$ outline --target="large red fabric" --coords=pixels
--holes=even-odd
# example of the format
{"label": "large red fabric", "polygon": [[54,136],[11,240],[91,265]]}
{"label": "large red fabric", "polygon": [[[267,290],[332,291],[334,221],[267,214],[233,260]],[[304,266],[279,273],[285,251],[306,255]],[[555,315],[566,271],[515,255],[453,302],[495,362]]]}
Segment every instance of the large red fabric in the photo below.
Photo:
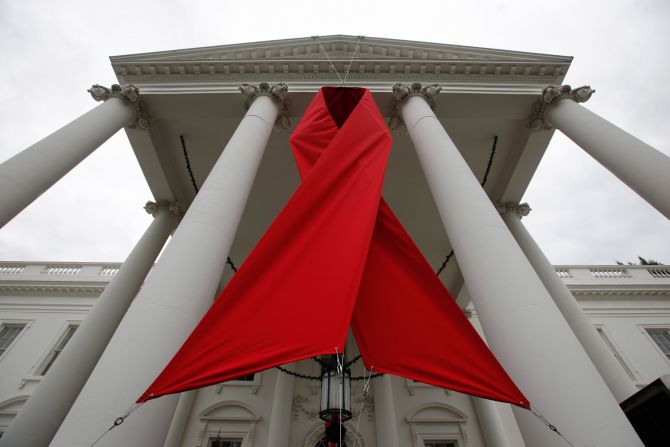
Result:
{"label": "large red fabric", "polygon": [[137,402],[205,386],[320,354],[342,353],[350,323],[365,364],[377,372],[385,372],[473,395],[506,402],[528,408],[529,404],[479,337],[382,198],[381,187],[392,138],[369,92],[363,89],[323,88],[314,98],[291,137],[291,144],[303,182],[181,349]]}

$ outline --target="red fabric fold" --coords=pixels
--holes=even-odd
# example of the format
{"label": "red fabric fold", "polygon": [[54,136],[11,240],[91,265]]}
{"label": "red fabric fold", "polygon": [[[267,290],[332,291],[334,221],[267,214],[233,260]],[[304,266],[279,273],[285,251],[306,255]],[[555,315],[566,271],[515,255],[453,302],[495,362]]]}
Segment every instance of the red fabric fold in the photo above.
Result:
{"label": "red fabric fold", "polygon": [[462,313],[381,196],[384,171],[392,139],[369,91],[362,89],[323,88],[317,93],[292,135],[290,141],[303,182],[183,346],[138,402],[169,394],[210,385],[316,355],[343,352],[347,331],[351,323],[364,363],[378,372],[386,372],[477,396],[502,401],[529,408],[528,401],[510,379]]}

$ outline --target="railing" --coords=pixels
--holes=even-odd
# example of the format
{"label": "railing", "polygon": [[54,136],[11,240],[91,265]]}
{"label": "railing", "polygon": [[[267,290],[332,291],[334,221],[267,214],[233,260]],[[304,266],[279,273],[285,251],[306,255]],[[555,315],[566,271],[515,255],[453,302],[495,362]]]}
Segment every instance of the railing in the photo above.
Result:
{"label": "railing", "polygon": [[[7,279],[28,276],[50,277],[68,279],[97,277],[104,281],[108,281],[117,274],[121,265],[120,263],[73,263],[27,262],[0,262],[0,277]],[[555,267],[557,275],[565,281],[574,283],[582,280],[623,281],[647,281],[658,282],[658,280],[670,280],[670,266],[618,266],[608,266],[560,265]]]}
{"label": "railing", "polygon": [[565,281],[571,283],[577,283],[581,281],[585,281],[589,282],[596,280],[622,282],[642,282],[647,281],[658,282],[658,280],[670,280],[670,266],[658,266],[654,265],[650,266],[639,265],[589,266],[584,266],[576,265],[572,266],[563,265],[554,267],[558,276]]}
{"label": "railing", "polygon": [[8,280],[12,279],[17,280],[22,277],[32,277],[31,279],[36,280],[40,277],[50,277],[55,279],[72,280],[82,279],[91,280],[92,278],[98,278],[102,281],[108,281],[117,274],[121,265],[120,263],[67,263],[33,262],[20,263],[14,262],[0,262],[0,277],[4,277]]}
{"label": "railing", "polygon": [[13,265],[9,264],[3,265],[0,264],[0,274],[19,274],[22,272],[25,267],[25,265]]}

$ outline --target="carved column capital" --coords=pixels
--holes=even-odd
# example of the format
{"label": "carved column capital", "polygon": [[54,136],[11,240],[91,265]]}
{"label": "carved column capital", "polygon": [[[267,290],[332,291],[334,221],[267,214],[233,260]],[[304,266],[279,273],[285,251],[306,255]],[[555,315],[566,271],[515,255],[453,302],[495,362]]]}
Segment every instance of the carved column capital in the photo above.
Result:
{"label": "carved column capital", "polygon": [[179,218],[180,218],[185,214],[181,207],[177,202],[171,202],[159,201],[158,203],[151,201],[147,201],[144,207],[145,211],[149,214],[155,217],[159,211],[167,211],[172,213]]}
{"label": "carved column capital", "polygon": [[570,99],[578,103],[587,102],[595,90],[586,85],[573,89],[568,85],[559,86],[557,85],[550,85],[544,88],[541,96],[534,106],[528,128],[534,131],[543,130],[547,130],[553,128],[545,120],[545,113],[549,106],[555,102],[565,99]]}
{"label": "carved column capital", "polygon": [[95,83],[91,88],[87,90],[96,101],[105,101],[111,98],[119,98],[125,100],[135,108],[135,120],[127,127],[134,128],[138,128],[144,130],[148,129],[150,126],[149,120],[140,98],[139,89],[134,85],[130,84],[124,85],[114,84],[109,88]]}
{"label": "carved column capital", "polygon": [[528,203],[515,204],[510,202],[503,204],[497,204],[496,207],[497,211],[502,215],[508,213],[514,213],[520,218],[524,217],[529,215],[529,214],[532,209]]}
{"label": "carved column capital", "polygon": [[393,101],[392,105],[393,109],[392,115],[389,121],[389,126],[391,130],[397,130],[401,128],[403,124],[400,111],[403,103],[409,98],[415,96],[420,96],[425,99],[431,108],[434,109],[436,102],[436,96],[441,92],[441,87],[437,84],[431,84],[424,87],[421,83],[413,83],[409,86],[401,83],[397,83],[393,85]]}
{"label": "carved column capital", "polygon": [[245,107],[247,111],[255,99],[260,96],[267,96],[274,100],[279,107],[279,114],[274,126],[275,130],[280,131],[285,131],[289,129],[290,125],[290,121],[287,113],[289,104],[288,95],[288,86],[284,83],[280,83],[271,85],[266,82],[262,82],[257,85],[243,83],[239,89],[245,101]]}

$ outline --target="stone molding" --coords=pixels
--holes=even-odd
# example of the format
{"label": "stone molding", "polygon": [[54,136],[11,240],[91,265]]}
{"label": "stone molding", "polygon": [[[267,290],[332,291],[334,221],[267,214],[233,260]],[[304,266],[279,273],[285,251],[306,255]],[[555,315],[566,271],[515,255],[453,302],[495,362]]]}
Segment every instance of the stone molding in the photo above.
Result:
{"label": "stone molding", "polygon": [[509,213],[513,213],[517,215],[520,219],[524,217],[529,215],[532,210],[528,203],[515,204],[511,202],[503,204],[496,204],[496,208],[498,212],[502,215]]}
{"label": "stone molding", "polygon": [[389,123],[389,128],[395,131],[400,129],[404,124],[402,120],[400,111],[404,102],[411,97],[416,96],[422,97],[429,105],[433,110],[436,104],[436,98],[442,88],[437,84],[429,84],[425,86],[417,82],[415,82],[408,86],[402,83],[397,83],[393,85],[393,100],[392,105],[393,111]]}
{"label": "stone molding", "polygon": [[142,103],[139,90],[135,85],[129,84],[122,85],[114,84],[109,88],[95,83],[91,88],[87,90],[96,101],[106,101],[111,98],[118,98],[127,101],[135,110],[135,120],[127,126],[131,128],[146,130],[151,126],[145,108]]}
{"label": "stone molding", "polygon": [[59,285],[52,284],[50,285],[4,285],[0,286],[0,295],[19,295],[50,296],[54,295],[59,296],[83,296],[98,297],[104,290],[105,286],[87,286]]}
{"label": "stone molding", "polygon": [[550,105],[558,101],[566,99],[570,99],[578,103],[587,102],[595,90],[586,85],[573,89],[568,85],[549,85],[544,88],[541,96],[534,106],[532,114],[528,126],[531,131],[548,130],[553,128],[545,119],[545,114]]}
{"label": "stone molding", "polygon": [[[283,81],[290,81],[293,92],[301,83],[321,85],[328,82],[339,83],[328,59],[342,72],[349,70],[348,82],[369,88],[379,87],[379,81],[387,83],[421,81],[452,85],[453,82],[532,85],[534,91],[548,84],[560,84],[571,62],[570,57],[412,41],[371,37],[359,40],[359,36],[336,35],[332,36],[319,36],[319,42],[309,37],[130,55],[111,57],[114,70],[121,83],[151,84],[149,88],[172,81],[201,83]],[[320,42],[327,54],[320,49]]]}
{"label": "stone molding", "polygon": [[287,99],[288,93],[288,86],[284,83],[279,83],[271,85],[266,82],[260,82],[257,86],[252,84],[244,83],[239,87],[239,89],[245,101],[245,107],[247,111],[255,99],[260,96],[268,96],[279,106],[279,114],[277,119],[274,124],[274,129],[278,131],[287,131],[291,125],[288,117],[288,113],[289,100]]}
{"label": "stone molding", "polygon": [[179,218],[180,218],[185,214],[178,202],[169,202],[159,201],[158,203],[151,201],[147,201],[143,209],[149,214],[155,217],[158,212],[163,211],[167,211],[172,213]]}

